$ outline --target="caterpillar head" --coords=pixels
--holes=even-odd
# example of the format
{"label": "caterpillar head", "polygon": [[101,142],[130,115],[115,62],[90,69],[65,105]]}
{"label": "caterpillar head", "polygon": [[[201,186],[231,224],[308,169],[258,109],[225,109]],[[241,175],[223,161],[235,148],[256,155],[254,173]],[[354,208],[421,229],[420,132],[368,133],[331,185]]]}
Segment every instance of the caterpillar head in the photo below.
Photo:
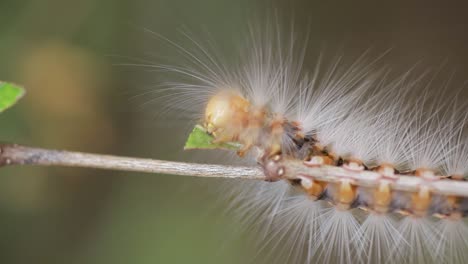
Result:
{"label": "caterpillar head", "polygon": [[249,113],[250,103],[237,92],[227,90],[223,90],[210,98],[205,109],[205,116],[204,125],[207,131],[217,137],[225,137],[225,141],[233,140],[237,134],[235,130],[241,130],[244,124],[247,122]]}

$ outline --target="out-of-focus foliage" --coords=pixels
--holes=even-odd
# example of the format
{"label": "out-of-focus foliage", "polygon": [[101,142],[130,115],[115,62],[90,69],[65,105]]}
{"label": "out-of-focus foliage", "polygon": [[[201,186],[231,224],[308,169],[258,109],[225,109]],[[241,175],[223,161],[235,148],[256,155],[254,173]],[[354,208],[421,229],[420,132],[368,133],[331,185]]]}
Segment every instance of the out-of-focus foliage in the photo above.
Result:
{"label": "out-of-focus foliage", "polygon": [[[0,1],[0,59],[0,78],[23,84],[29,93],[14,107],[0,115],[0,140],[43,147],[178,160],[182,160],[184,139],[188,134],[163,119],[154,119],[154,107],[139,108],[143,104],[132,99],[148,86],[158,83],[158,74],[137,66],[119,66],[134,62],[134,57],[156,61],[151,53],[164,55],[168,49],[142,29],[148,28],[172,38],[182,26],[193,24],[196,30],[223,18],[225,24],[236,24],[240,18],[235,10],[248,9],[249,1],[233,4],[228,1],[160,1],[96,0],[73,1],[51,0]],[[219,182],[206,181],[168,176],[66,168],[14,167],[0,169],[0,263],[243,263],[252,256],[245,244],[237,241],[225,227],[230,222],[219,209],[213,209]],[[222,31],[222,25],[212,33]],[[192,24],[200,18],[205,21]]]}
{"label": "out-of-focus foliage", "polygon": [[[183,55],[172,46],[144,29],[149,29],[184,46],[193,47],[194,43],[180,35],[182,30],[203,43],[216,46],[223,58],[238,60],[237,44],[243,42],[248,24],[261,27],[266,14],[277,14],[288,23],[294,17],[295,27],[286,27],[300,34],[310,31],[309,50],[313,53],[356,55],[372,47],[377,53],[394,48],[385,61],[393,68],[408,69],[416,63],[439,66],[447,58],[444,69],[468,70],[467,23],[466,8],[412,4],[407,1],[385,3],[370,1],[298,1],[204,0],[83,0],[77,1],[55,0],[1,0],[0,5],[0,79],[14,81],[27,87],[28,94],[13,107],[0,115],[0,140],[43,147],[184,161],[189,160],[205,161],[200,152],[183,152],[184,144],[196,120],[182,120],[176,115],[161,115],[161,105],[152,104],[155,94],[146,92],[156,89],[163,81],[164,73],[134,64],[179,62]],[[248,232],[241,233],[242,228],[224,210],[225,204],[220,197],[220,181],[161,175],[149,175],[69,168],[12,167],[0,169],[0,263],[257,263],[261,256],[253,248]],[[310,70],[318,61],[306,56],[304,67]],[[466,74],[454,75],[453,81],[460,76],[466,79]]]}

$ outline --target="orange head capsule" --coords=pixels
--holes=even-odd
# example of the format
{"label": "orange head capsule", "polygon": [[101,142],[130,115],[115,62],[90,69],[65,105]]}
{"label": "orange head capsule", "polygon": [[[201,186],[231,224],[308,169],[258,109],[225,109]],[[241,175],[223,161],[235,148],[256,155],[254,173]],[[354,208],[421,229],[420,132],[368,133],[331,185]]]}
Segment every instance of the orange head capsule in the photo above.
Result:
{"label": "orange head capsule", "polygon": [[205,116],[204,125],[207,131],[213,134],[218,141],[234,141],[248,121],[249,113],[250,103],[238,93],[231,91],[223,90],[210,99],[205,109]]}

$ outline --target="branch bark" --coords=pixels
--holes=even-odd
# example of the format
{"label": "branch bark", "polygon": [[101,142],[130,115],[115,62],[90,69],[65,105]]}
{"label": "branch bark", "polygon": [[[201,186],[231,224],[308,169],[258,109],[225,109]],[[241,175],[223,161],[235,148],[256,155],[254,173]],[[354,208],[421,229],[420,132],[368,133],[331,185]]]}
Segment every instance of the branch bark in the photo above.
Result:
{"label": "branch bark", "polygon": [[264,180],[265,176],[259,168],[252,167],[230,166],[176,162],[169,161],[105,155],[94,154],[37,148],[30,147],[13,144],[0,144],[0,166],[15,165],[63,166],[72,167],[78,167],[140,172],[151,173],[171,174],[175,175],[220,178],[231,178],[255,180]]}
{"label": "branch bark", "polygon": [[[58,166],[78,167],[141,172],[215,178],[224,178],[254,180],[268,180],[261,168],[253,167],[233,166],[177,162],[160,160],[93,154],[88,153],[53,150],[23,146],[14,144],[0,144],[0,166],[19,165]],[[296,179],[304,175],[312,177],[317,180],[328,182],[337,182],[345,178],[352,179],[355,185],[366,187],[377,187],[381,179],[381,175],[371,171],[353,172],[340,167],[330,166],[310,167],[304,166],[301,161],[293,160],[283,160],[278,166],[285,170],[282,179]],[[417,192],[422,185],[429,185],[433,193],[444,195],[453,195],[461,197],[468,197],[468,181],[442,180],[428,182],[419,177],[404,175],[399,175],[398,179],[392,183],[392,189],[407,192]]]}

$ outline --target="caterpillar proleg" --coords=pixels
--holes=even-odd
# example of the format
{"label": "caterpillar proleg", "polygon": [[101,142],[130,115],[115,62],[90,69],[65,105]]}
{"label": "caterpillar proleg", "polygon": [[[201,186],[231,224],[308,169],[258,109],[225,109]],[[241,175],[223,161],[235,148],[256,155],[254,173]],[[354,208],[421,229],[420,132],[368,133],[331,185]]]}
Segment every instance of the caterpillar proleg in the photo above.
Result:
{"label": "caterpillar proleg", "polygon": [[[261,30],[251,30],[247,37],[246,50],[239,51],[240,59],[235,66],[228,66],[206,47],[187,35],[193,42],[194,49],[188,49],[172,42],[186,60],[186,64],[178,66],[158,65],[153,66],[180,75],[180,80],[167,83],[164,98],[170,98],[170,106],[198,117],[196,121],[212,136],[215,143],[235,142],[242,146],[236,154],[248,163],[256,162],[264,171],[269,182],[232,182],[223,196],[231,202],[230,210],[236,211],[237,219],[247,226],[256,226],[259,240],[259,250],[268,251],[266,262],[289,263],[465,263],[468,259],[468,228],[465,217],[468,213],[468,193],[453,193],[441,191],[437,186],[440,181],[464,181],[468,174],[467,102],[459,94],[465,88],[451,89],[451,83],[437,83],[432,72],[417,75],[412,68],[395,78],[386,68],[379,69],[377,65],[383,58],[370,59],[367,53],[346,64],[339,55],[329,61],[319,55],[312,70],[303,67],[307,37],[300,42],[294,33],[281,34],[277,27]],[[400,175],[412,175],[415,183],[412,189],[402,187]],[[334,175],[334,179],[325,181],[313,170]]]}

